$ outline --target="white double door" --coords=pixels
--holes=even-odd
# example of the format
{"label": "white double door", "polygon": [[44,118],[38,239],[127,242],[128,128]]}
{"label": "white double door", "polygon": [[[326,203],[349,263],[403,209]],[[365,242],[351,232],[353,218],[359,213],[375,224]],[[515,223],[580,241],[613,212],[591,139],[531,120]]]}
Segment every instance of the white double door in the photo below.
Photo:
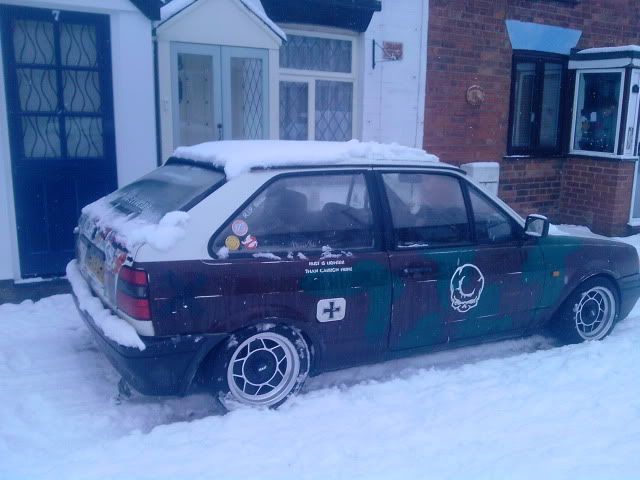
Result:
{"label": "white double door", "polygon": [[174,146],[191,145],[209,141],[237,139],[267,139],[269,134],[268,115],[268,50],[198,44],[172,43],[173,132]]}

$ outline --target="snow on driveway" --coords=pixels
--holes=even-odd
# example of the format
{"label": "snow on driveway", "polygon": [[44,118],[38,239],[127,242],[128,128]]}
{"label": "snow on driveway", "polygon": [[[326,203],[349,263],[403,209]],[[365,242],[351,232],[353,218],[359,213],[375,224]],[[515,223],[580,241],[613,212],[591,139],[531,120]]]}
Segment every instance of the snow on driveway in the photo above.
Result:
{"label": "snow on driveway", "polygon": [[118,376],[95,346],[67,294],[32,302],[0,306],[0,479],[46,478],[197,479],[203,478],[318,479],[499,478],[637,478],[640,462],[640,307],[619,324],[613,335],[601,342],[556,348],[549,339],[537,337],[445,352],[327,374],[311,379],[304,393],[277,411],[237,410],[222,416],[206,395],[165,399],[137,397],[119,404],[115,399]]}

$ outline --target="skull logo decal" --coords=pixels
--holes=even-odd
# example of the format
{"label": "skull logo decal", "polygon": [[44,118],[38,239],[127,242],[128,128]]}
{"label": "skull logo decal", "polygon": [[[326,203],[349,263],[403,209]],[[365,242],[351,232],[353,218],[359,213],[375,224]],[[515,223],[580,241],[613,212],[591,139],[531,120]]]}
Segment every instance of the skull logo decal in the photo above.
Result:
{"label": "skull logo decal", "polygon": [[484,278],[481,271],[474,264],[464,264],[456,269],[450,281],[450,296],[452,308],[459,312],[464,313],[477,306],[484,287]]}

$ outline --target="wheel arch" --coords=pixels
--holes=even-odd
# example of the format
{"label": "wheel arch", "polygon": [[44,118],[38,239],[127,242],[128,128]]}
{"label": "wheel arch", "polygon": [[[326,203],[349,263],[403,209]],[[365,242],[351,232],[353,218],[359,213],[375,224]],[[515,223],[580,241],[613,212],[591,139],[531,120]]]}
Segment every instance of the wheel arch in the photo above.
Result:
{"label": "wheel arch", "polygon": [[183,390],[185,392],[196,382],[203,382],[202,386],[206,386],[205,381],[207,371],[223,349],[228,348],[228,340],[251,328],[261,325],[271,324],[295,328],[299,334],[303,336],[309,350],[310,362],[310,373],[316,373],[321,352],[319,339],[311,331],[308,327],[308,322],[303,322],[281,317],[267,317],[257,321],[249,322],[229,333],[223,340],[216,344],[207,346],[202,353],[200,352],[194,362],[191,373],[186,380]]}
{"label": "wheel arch", "polygon": [[550,314],[546,320],[545,325],[546,326],[553,322],[559,312],[564,307],[567,300],[586,282],[596,278],[603,278],[609,281],[614,287],[614,292],[619,307],[621,300],[621,291],[617,279],[612,272],[606,271],[600,271],[587,274],[580,277],[571,288],[566,290],[561,296],[552,309]]}

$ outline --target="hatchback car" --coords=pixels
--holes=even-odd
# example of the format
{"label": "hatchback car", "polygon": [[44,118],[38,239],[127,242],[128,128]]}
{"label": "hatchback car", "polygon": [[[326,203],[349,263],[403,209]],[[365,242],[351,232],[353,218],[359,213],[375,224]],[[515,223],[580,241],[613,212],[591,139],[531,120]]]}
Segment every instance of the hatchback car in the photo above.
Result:
{"label": "hatchback car", "polygon": [[[221,393],[222,400],[257,406],[277,406],[300,389],[307,375],[416,353],[529,334],[548,325],[566,342],[603,339],[631,309],[640,295],[639,261],[635,248],[623,243],[601,239],[550,235],[548,219],[535,214],[524,220],[499,199],[488,194],[459,169],[442,163],[420,150],[354,142],[263,142],[217,142],[180,149],[159,169],[85,208],[78,228],[77,259],[69,264],[68,273],[80,311],[103,351],[128,383],[143,394],[185,394],[198,387]],[[122,341],[127,328],[134,333],[135,341]]]}

